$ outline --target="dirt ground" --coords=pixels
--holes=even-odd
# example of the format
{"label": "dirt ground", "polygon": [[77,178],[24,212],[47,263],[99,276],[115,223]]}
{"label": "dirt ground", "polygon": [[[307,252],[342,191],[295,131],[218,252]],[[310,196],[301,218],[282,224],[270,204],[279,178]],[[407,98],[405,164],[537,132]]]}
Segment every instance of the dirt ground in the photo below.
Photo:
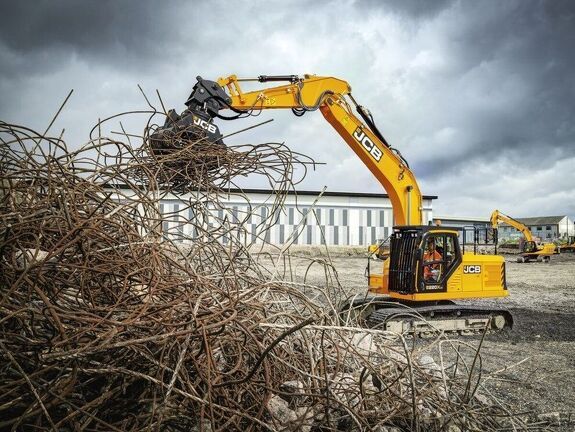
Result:
{"label": "dirt ground", "polygon": [[[514,255],[505,255],[509,297],[495,300],[483,300],[480,304],[492,304],[507,307],[514,316],[514,329],[498,334],[488,334],[483,342],[482,353],[484,374],[489,377],[485,383],[488,389],[501,399],[508,403],[515,414],[521,412],[532,418],[538,415],[551,413],[560,419],[561,425],[543,426],[541,430],[574,431],[575,425],[575,253],[566,253],[559,255],[554,255],[550,263],[516,263]],[[363,256],[345,256],[340,251],[329,257],[336,271],[341,285],[348,294],[365,292],[367,282],[364,273],[367,259]],[[290,264],[297,279],[302,280],[307,271],[307,283],[321,285],[325,283],[325,272],[321,266],[309,266],[309,259],[296,259]],[[471,343],[479,344],[479,337],[470,337]],[[312,252],[310,258],[323,259]]]}

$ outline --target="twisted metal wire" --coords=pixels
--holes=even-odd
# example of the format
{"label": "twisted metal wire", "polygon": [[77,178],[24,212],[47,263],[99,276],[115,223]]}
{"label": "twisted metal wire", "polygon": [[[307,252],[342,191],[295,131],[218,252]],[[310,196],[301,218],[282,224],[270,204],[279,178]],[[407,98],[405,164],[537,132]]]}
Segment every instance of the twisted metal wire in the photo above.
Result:
{"label": "twisted metal wire", "polygon": [[[261,175],[274,190],[271,212],[261,221],[260,237],[275,222],[288,190],[294,190],[296,168],[314,162],[280,144],[221,147],[201,141],[173,143],[174,152],[159,153],[150,146],[150,136],[155,129],[151,119],[141,137],[142,146],[136,149],[129,142],[139,138],[125,134],[121,140],[97,136],[79,150],[70,151],[61,137],[54,138],[17,125],[0,123],[0,430],[31,430],[134,431],[147,430],[392,430],[493,430],[528,427],[492,398],[490,404],[478,398],[480,362],[469,362],[463,350],[480,359],[476,347],[438,337],[435,343],[414,348],[404,336],[359,328],[351,318],[343,323],[336,311],[338,284],[333,264],[325,261],[326,286],[311,286],[280,277],[254,257],[243,233],[250,211],[238,218],[214,216],[214,209],[227,210],[221,197],[228,193],[238,175]],[[183,205],[191,217],[159,212],[160,200],[173,194],[189,197]],[[175,218],[194,229],[179,233],[186,247],[162,233],[162,223]],[[427,356],[439,343],[449,354],[441,367]]]}

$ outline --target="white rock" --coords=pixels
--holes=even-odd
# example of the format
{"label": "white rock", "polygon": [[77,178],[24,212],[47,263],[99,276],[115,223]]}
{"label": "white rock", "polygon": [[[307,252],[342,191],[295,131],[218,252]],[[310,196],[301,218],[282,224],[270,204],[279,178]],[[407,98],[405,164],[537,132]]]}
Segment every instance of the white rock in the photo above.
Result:
{"label": "white rock", "polygon": [[560,413],[558,412],[550,412],[548,413],[543,413],[538,415],[537,417],[539,421],[542,421],[547,422],[551,425],[560,425]]}
{"label": "white rock", "polygon": [[309,407],[302,407],[295,410],[297,418],[297,430],[303,432],[309,432],[311,429],[315,415],[314,411]]}
{"label": "white rock", "polygon": [[16,262],[21,266],[27,266],[35,262],[39,262],[44,260],[48,256],[48,252],[42,250],[30,248],[26,248],[15,253]]}
{"label": "white rock", "polygon": [[362,356],[369,360],[373,358],[376,353],[377,348],[373,340],[373,336],[369,333],[361,332],[357,332],[352,335],[349,341],[350,344],[357,353]]}
{"label": "white rock", "polygon": [[277,395],[273,395],[268,401],[267,408],[270,414],[275,421],[282,427],[289,426],[290,423],[297,420],[297,415],[295,411],[290,409],[287,402]]}
{"label": "white rock", "polygon": [[489,406],[493,405],[493,401],[487,396],[479,392],[476,392],[474,395],[474,399],[475,399],[480,403],[483,405],[488,406]]}
{"label": "white rock", "polygon": [[303,394],[304,392],[304,384],[300,381],[295,380],[291,381],[287,381],[283,383],[279,386],[282,391],[290,392],[296,394]]}
{"label": "white rock", "polygon": [[274,425],[278,431],[293,431],[310,432],[313,423],[314,413],[310,407],[303,407],[293,410],[289,408],[289,404],[279,396],[273,395],[269,400],[267,406],[268,410],[274,421]]}
{"label": "white rock", "polygon": [[434,377],[440,379],[443,377],[444,371],[435,361],[430,355],[421,355],[419,358],[418,363],[422,369]]}
{"label": "white rock", "polygon": [[295,380],[291,381],[287,381],[283,383],[279,386],[279,390],[282,392],[279,396],[284,400],[292,407],[297,406],[301,400],[301,396],[305,394],[304,387],[304,383],[300,381]]}

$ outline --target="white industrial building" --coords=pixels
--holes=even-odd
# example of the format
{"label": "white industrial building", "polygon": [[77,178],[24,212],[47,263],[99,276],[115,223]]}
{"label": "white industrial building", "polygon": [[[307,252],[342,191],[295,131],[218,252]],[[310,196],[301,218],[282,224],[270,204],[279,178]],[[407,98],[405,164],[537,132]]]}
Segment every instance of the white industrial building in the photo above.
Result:
{"label": "white industrial building", "polygon": [[[567,216],[547,216],[543,217],[515,218],[528,227],[534,236],[542,240],[565,239],[575,235],[575,227],[573,221]],[[499,227],[499,238],[503,240],[513,238],[518,238],[523,235],[516,229],[502,222]]]}
{"label": "white industrial building", "polygon": [[[277,197],[272,191],[266,190],[246,189],[218,195],[218,202],[223,206],[211,209],[212,217],[208,224],[215,227],[220,220],[242,221],[244,228],[241,241],[249,244],[266,242],[279,245],[289,242],[301,245],[369,245],[390,235],[394,223],[391,203],[387,194],[369,193],[328,192],[306,191],[288,192],[280,211],[276,213],[274,220],[265,223]],[[164,233],[174,240],[183,239],[194,236],[193,227],[184,221],[194,219],[193,210],[188,203],[193,202],[195,198],[191,195],[174,196],[166,195],[161,200],[160,211],[165,216],[163,226]],[[437,196],[423,196],[423,221],[426,225],[432,219],[432,202]],[[227,239],[224,235],[221,240],[226,243]]]}

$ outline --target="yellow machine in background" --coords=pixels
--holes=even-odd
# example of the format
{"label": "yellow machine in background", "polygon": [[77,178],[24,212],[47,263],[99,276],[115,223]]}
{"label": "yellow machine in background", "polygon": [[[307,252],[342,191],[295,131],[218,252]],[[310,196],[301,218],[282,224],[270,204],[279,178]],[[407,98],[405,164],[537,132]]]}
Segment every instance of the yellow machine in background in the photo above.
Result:
{"label": "yellow machine in background", "polygon": [[567,241],[566,243],[561,245],[559,249],[560,249],[561,252],[575,252],[575,236],[569,236]]}
{"label": "yellow machine in background", "polygon": [[[460,230],[443,227],[422,225],[422,195],[414,175],[400,152],[388,143],[378,129],[370,112],[354,100],[349,83],[336,78],[309,75],[261,76],[257,78],[238,79],[234,74],[214,82],[199,78],[187,102],[188,109],[180,116],[171,110],[165,125],[151,138],[160,141],[164,133],[192,134],[196,136],[201,131],[208,141],[221,142],[221,136],[212,120],[216,117],[227,120],[233,117],[220,115],[218,111],[228,109],[236,113],[234,118],[243,117],[269,109],[290,109],[298,116],[318,109],[328,122],[339,134],[383,186],[392,204],[395,227],[391,236],[389,254],[380,271],[368,273],[370,295],[348,302],[344,307],[369,309],[367,323],[378,328],[417,333],[424,333],[430,330],[430,326],[444,330],[465,332],[484,329],[487,324],[496,329],[512,326],[512,317],[506,309],[456,304],[452,300],[459,299],[504,297],[508,294],[505,281],[505,263],[502,257],[476,254],[472,251],[464,251],[459,245]],[[283,81],[287,84],[244,92],[239,82],[261,82],[262,83]],[[412,307],[426,321],[419,319],[412,309],[406,310],[406,306]],[[428,248],[432,243],[435,248],[430,260]],[[360,118],[353,113],[354,107]]]}
{"label": "yellow machine in background", "polygon": [[371,256],[376,258],[380,260],[384,260],[388,258],[390,253],[389,250],[389,238],[385,239],[378,239],[377,242],[368,246],[368,254]]}
{"label": "yellow machine in background", "polygon": [[492,213],[490,218],[492,227],[495,233],[497,232],[499,223],[502,222],[512,226],[521,232],[525,238],[520,255],[516,261],[520,263],[535,260],[539,262],[549,262],[552,255],[559,252],[555,244],[551,243],[538,244],[534,239],[532,234],[529,228],[520,222],[504,214],[495,209]]}

